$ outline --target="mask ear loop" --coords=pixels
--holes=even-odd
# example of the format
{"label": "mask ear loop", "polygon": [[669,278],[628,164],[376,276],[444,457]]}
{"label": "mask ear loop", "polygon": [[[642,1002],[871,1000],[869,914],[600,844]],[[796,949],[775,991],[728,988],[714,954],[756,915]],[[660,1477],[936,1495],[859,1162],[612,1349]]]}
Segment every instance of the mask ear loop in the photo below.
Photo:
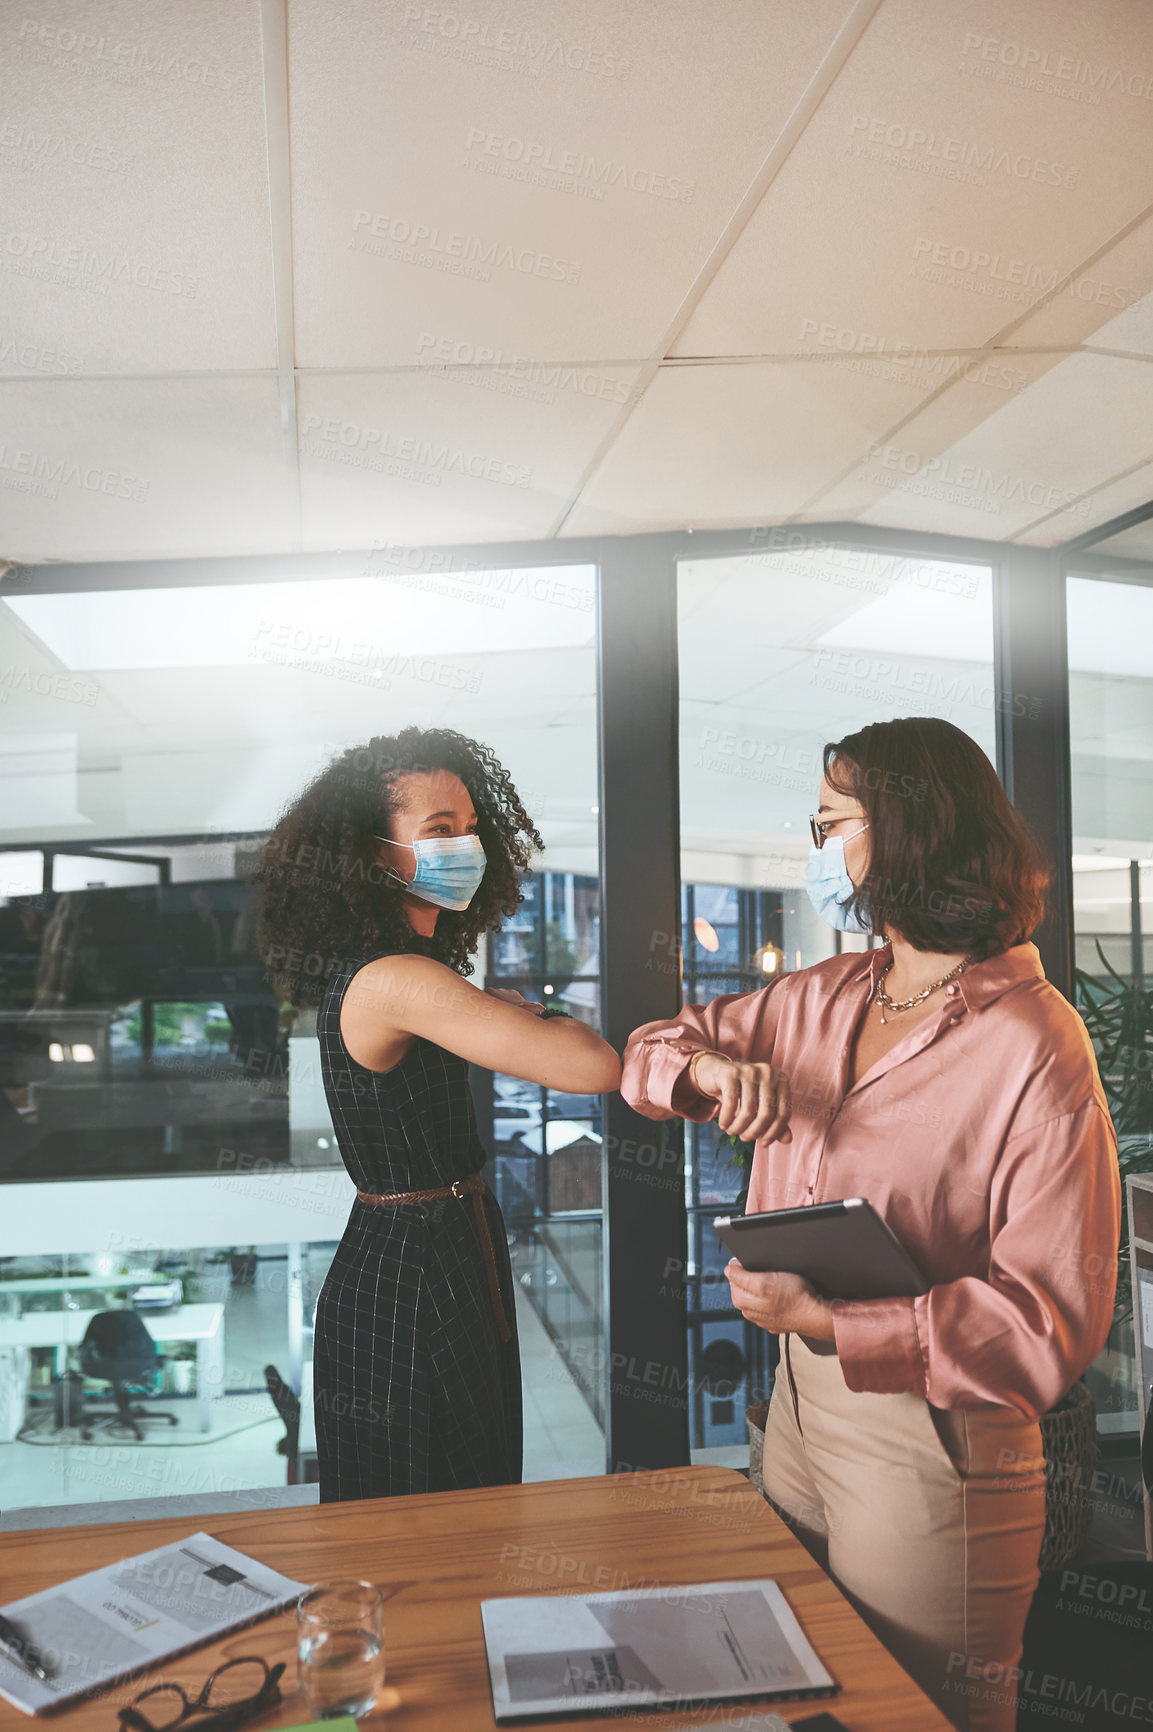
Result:
{"label": "mask ear loop", "polygon": [[[391,866],[386,866],[382,869],[386,876],[390,877],[400,886],[407,887],[411,881],[403,879]],[[388,837],[380,836],[373,832],[374,838],[393,846],[405,846],[415,853],[413,845],[400,842]]]}

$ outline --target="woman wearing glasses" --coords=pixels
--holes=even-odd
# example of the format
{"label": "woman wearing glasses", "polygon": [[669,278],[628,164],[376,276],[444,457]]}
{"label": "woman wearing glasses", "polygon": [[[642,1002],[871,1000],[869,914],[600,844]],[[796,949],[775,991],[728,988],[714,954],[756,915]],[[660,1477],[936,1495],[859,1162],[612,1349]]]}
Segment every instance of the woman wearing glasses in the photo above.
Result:
{"label": "woman wearing glasses", "polygon": [[314,1390],[321,1501],[517,1482],[521,1476],[521,1392],[511,1273],[502,1213],[480,1174],[486,1155],[477,1135],[468,1083],[468,1063],[572,1093],[601,1093],[618,1086],[618,1055],[585,1024],[509,992],[482,992],[464,979],[478,944],[521,903],[520,872],[541,840],[506,773],[488,748],[447,729],[409,729],[345,752],[310,784],[283,817],[266,845],[257,879],[262,898],[258,934],[268,972],[294,1007],[316,1005],[321,1073],[342,1159],[358,1189],[349,1221],[317,1301],[314,1352]]}
{"label": "woman wearing glasses", "polygon": [[679,1115],[756,1141],[748,1205],[750,1213],[862,1195],[871,1201],[932,1283],[924,1297],[830,1304],[800,1277],[727,1268],[735,1306],[752,1322],[782,1337],[782,1364],[773,1389],[765,1440],[765,1491],[895,1654],[957,1727],[1012,1732],[1023,1626],[1035,1585],[1044,1520],[1044,1466],[1037,1417],[1062,1396],[1103,1347],[1113,1314],[1115,1264],[1121,1204],[1115,1138],[1083,1022],[1044,977],[1031,935],[1042,919],[1047,872],[981,749],[946,721],[916,718],[871,725],[827,748],[806,884],[816,910],[838,930],[883,935],[882,948],[848,954],[635,1031],[626,1050],[622,1092],[638,1111],[656,1119]]}

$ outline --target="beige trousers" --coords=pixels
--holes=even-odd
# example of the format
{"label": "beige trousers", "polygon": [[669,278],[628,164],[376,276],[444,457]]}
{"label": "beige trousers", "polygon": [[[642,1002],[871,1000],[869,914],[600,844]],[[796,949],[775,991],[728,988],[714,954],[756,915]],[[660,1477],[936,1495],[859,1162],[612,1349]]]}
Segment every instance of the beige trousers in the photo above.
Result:
{"label": "beige trousers", "polygon": [[1016,1681],[1024,1625],[1038,1578],[1037,1563],[1044,1526],[1044,1466],[1039,1426],[1002,1406],[944,1413],[914,1395],[858,1393],[847,1389],[836,1353],[819,1354],[794,1335],[785,1337],[765,1431],[764,1483],[767,1496],[822,1567],[827,1569],[874,1632],[944,1714],[961,1732],[1012,1732],[1016,1724]]}

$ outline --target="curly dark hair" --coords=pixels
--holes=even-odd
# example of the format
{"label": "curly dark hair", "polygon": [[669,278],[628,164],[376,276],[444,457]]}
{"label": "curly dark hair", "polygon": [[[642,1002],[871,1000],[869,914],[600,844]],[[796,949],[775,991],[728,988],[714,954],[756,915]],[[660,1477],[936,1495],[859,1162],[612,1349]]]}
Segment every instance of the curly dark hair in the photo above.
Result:
{"label": "curly dark hair", "polygon": [[[409,727],[393,735],[376,735],[364,745],[350,748],[318,774],[283,814],[265,845],[252,881],[258,892],[257,947],[279,996],[297,1008],[320,1004],[328,977],[345,959],[390,948],[431,956],[464,974],[471,973],[470,958],[482,933],[497,926],[523,902],[519,875],[543,842],[505,770],[490,749],[452,730]],[[377,863],[377,836],[387,834],[387,820],[398,808],[393,791],[398,776],[427,771],[448,771],[460,778],[474,803],[487,864],[480,887],[465,911],[440,910],[433,937],[414,932],[401,899],[402,889],[391,882]]]}
{"label": "curly dark hair", "polygon": [[895,930],[917,950],[949,954],[965,952],[982,961],[1028,939],[1044,918],[1050,874],[1033,831],[1009,801],[989,759],[971,737],[942,718],[910,717],[872,724],[824,748],[824,770],[831,787],[858,798],[870,827],[869,869],[850,904],[873,931]]}

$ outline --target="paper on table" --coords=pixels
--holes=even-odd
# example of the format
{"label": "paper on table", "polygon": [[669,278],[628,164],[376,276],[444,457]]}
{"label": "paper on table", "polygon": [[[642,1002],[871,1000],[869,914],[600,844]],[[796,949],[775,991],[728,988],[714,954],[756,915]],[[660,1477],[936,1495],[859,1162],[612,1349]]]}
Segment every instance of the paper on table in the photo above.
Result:
{"label": "paper on table", "polygon": [[698,1724],[691,1726],[684,1722],[662,1728],[662,1732],[792,1732],[790,1725],[776,1712],[744,1710],[738,1717],[730,1717],[720,1720],[709,1719],[706,1730]]}
{"label": "paper on table", "polygon": [[837,1688],[807,1640],[778,1585],[770,1579],[689,1585],[634,1592],[485,1600],[481,1609],[497,1722],[580,1710],[620,1712],[633,1708],[768,1696],[831,1694]]}
{"label": "paper on table", "polygon": [[0,1651],[0,1694],[27,1713],[38,1713],[88,1693],[98,1686],[158,1664],[207,1641],[289,1606],[307,1585],[283,1576],[203,1532],[87,1574],[1,1607],[51,1673],[47,1682],[40,1681]]}

